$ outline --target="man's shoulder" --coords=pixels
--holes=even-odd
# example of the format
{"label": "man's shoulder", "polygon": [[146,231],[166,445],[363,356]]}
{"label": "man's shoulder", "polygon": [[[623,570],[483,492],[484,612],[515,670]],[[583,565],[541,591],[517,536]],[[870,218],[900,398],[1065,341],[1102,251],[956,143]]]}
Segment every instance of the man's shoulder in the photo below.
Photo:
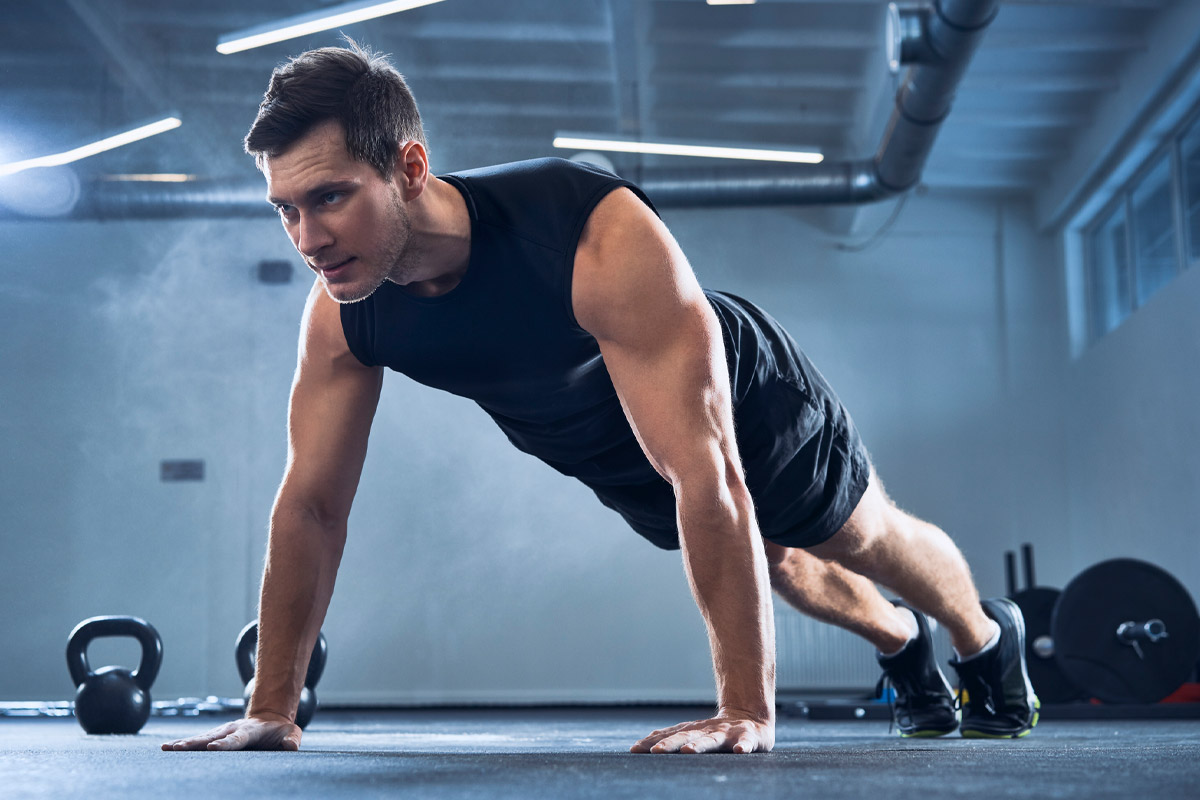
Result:
{"label": "man's shoulder", "polygon": [[456,185],[464,195],[474,219],[491,227],[557,252],[572,252],[584,221],[600,199],[615,187],[629,184],[620,177],[592,165],[573,162],[560,158],[539,158],[453,173],[441,177]]}
{"label": "man's shoulder", "polygon": [[[543,231],[556,228],[565,238],[577,237],[583,221],[602,198],[617,187],[628,187],[657,215],[657,210],[641,190],[620,176],[592,164],[553,157],[513,162],[447,174],[442,177],[456,184],[467,198],[474,218],[513,230]],[[574,240],[564,242],[573,250]],[[540,242],[543,238],[535,234],[532,239]]]}
{"label": "man's shoulder", "polygon": [[454,178],[471,182],[481,181],[492,182],[539,180],[561,176],[583,176],[590,175],[598,178],[619,179],[616,175],[590,163],[573,161],[558,157],[545,157],[516,161],[448,173],[444,178]]}

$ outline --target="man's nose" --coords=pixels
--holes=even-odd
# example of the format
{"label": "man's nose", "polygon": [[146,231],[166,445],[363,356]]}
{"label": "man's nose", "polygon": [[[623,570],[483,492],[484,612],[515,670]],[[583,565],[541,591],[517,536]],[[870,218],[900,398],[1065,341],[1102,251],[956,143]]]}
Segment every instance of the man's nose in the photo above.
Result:
{"label": "man's nose", "polygon": [[334,243],[334,238],[328,228],[312,217],[306,217],[302,215],[298,227],[297,248],[301,254],[307,258],[314,258],[319,251]]}

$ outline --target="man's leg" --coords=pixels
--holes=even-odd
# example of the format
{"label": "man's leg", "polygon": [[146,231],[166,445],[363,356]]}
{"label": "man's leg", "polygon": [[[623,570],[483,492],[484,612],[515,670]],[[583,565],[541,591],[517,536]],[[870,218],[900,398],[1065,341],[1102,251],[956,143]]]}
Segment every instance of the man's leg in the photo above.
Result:
{"label": "man's leg", "polygon": [[885,494],[873,469],[868,487],[848,522],[827,542],[804,550],[765,542],[773,589],[793,606],[811,617],[859,633],[883,653],[894,652],[904,645],[912,630],[911,617],[883,598],[872,581],[880,582],[947,628],[956,651],[967,656],[977,652],[991,639],[996,627],[984,613],[966,561],[945,532],[898,509]]}
{"label": "man's leg", "polygon": [[903,647],[911,633],[911,622],[903,613],[882,596],[872,581],[834,562],[819,558],[803,549],[783,547],[764,539],[773,589],[793,607],[810,617],[854,632],[871,642],[880,652],[891,653]]}
{"label": "man's leg", "polygon": [[[918,610],[943,623],[959,656],[950,661],[968,698],[960,724],[963,737],[1012,738],[1026,735],[1037,724],[1039,704],[1030,682],[1025,661],[1025,631],[1019,608],[1006,598],[981,601],[963,556],[943,531],[900,510],[887,497],[872,470],[868,488],[848,522],[826,542],[808,549],[812,553],[893,589]],[[905,735],[942,735],[953,728],[944,679],[936,667],[922,620],[918,619],[919,636],[898,652],[878,658],[897,690],[897,705],[907,716],[897,718]],[[945,725],[930,726],[929,719],[944,718]]]}
{"label": "man's leg", "polygon": [[951,690],[934,657],[931,636],[923,616],[885,601],[871,581],[877,581],[897,592],[914,607],[945,624],[961,659],[952,661],[972,696],[961,725],[962,735],[1006,738],[1025,735],[1037,723],[1037,704],[1023,663],[1023,634],[1018,612],[1005,608],[1006,601],[990,601],[985,613],[964,558],[943,531],[900,510],[887,498],[873,470],[868,487],[847,524],[825,543],[803,550],[766,543],[773,588],[802,612],[863,635],[879,649],[878,660],[894,690],[894,719],[902,736],[945,736],[961,726]]}
{"label": "man's leg", "polygon": [[[940,528],[916,518],[897,508],[884,491],[873,469],[868,487],[852,515],[840,531],[823,543],[807,549],[810,554],[830,561],[893,590],[912,605],[946,627],[955,650],[966,657],[978,652],[989,642],[997,628],[984,612],[968,566],[960,551]],[[877,610],[874,624],[882,625],[882,613]],[[892,652],[876,644],[882,652]]]}

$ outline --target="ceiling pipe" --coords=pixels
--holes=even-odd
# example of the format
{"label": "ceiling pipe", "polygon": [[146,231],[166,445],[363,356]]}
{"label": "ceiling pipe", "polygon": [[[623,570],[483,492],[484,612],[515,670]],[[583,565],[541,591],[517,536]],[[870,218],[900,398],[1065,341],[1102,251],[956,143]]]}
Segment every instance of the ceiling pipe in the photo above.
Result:
{"label": "ceiling pipe", "polygon": [[[894,110],[874,158],[812,165],[696,168],[645,168],[626,175],[640,186],[658,207],[671,208],[870,203],[908,191],[918,183],[942,122],[950,111],[956,89],[999,6],[999,0],[933,0],[929,5],[891,9],[890,46],[901,64],[911,65],[898,92]],[[261,182],[247,183],[198,182],[182,184],[92,183],[84,186],[79,202],[68,215],[73,218],[104,219],[265,216],[272,213]],[[6,211],[0,203],[0,218],[26,215]]]}
{"label": "ceiling pipe", "polygon": [[635,181],[659,207],[709,207],[869,203],[908,191],[919,181],[938,132],[951,107],[955,92],[988,26],[998,11],[998,0],[935,0],[927,7],[894,10],[891,34],[898,39],[893,44],[902,64],[913,64],[896,96],[896,104],[874,159],[772,168],[723,167],[708,169],[644,169]]}
{"label": "ceiling pipe", "polygon": [[96,181],[84,193],[74,215],[91,219],[159,219],[205,217],[262,217],[275,214],[274,208],[266,201],[266,187],[261,179],[250,182],[200,181],[182,183],[124,182]]}

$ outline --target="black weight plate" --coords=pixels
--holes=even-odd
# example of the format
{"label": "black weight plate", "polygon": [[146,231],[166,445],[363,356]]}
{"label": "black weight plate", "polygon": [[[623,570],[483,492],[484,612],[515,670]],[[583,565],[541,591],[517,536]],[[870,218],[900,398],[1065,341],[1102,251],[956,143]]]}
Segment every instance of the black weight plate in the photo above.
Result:
{"label": "black weight plate", "polygon": [[1042,703],[1066,703],[1082,698],[1082,692],[1061,670],[1052,652],[1044,656],[1036,650],[1035,644],[1041,636],[1052,640],[1051,627],[1052,612],[1061,594],[1059,590],[1046,587],[1035,587],[1018,592],[1010,597],[1020,608],[1024,617],[1026,629],[1026,659],[1029,676],[1035,692]]}
{"label": "black weight plate", "polygon": [[[1102,562],[1082,572],[1065,587],[1053,613],[1051,623],[1056,659],[1064,674],[1090,696],[1112,703],[1156,703],[1186,682],[1200,654],[1200,616],[1187,590],[1169,573],[1149,563],[1133,559],[1116,559]],[[1123,621],[1142,623],[1154,618],[1164,621],[1169,637],[1156,642],[1141,642],[1142,659],[1134,647],[1119,640],[1115,632]]]}

